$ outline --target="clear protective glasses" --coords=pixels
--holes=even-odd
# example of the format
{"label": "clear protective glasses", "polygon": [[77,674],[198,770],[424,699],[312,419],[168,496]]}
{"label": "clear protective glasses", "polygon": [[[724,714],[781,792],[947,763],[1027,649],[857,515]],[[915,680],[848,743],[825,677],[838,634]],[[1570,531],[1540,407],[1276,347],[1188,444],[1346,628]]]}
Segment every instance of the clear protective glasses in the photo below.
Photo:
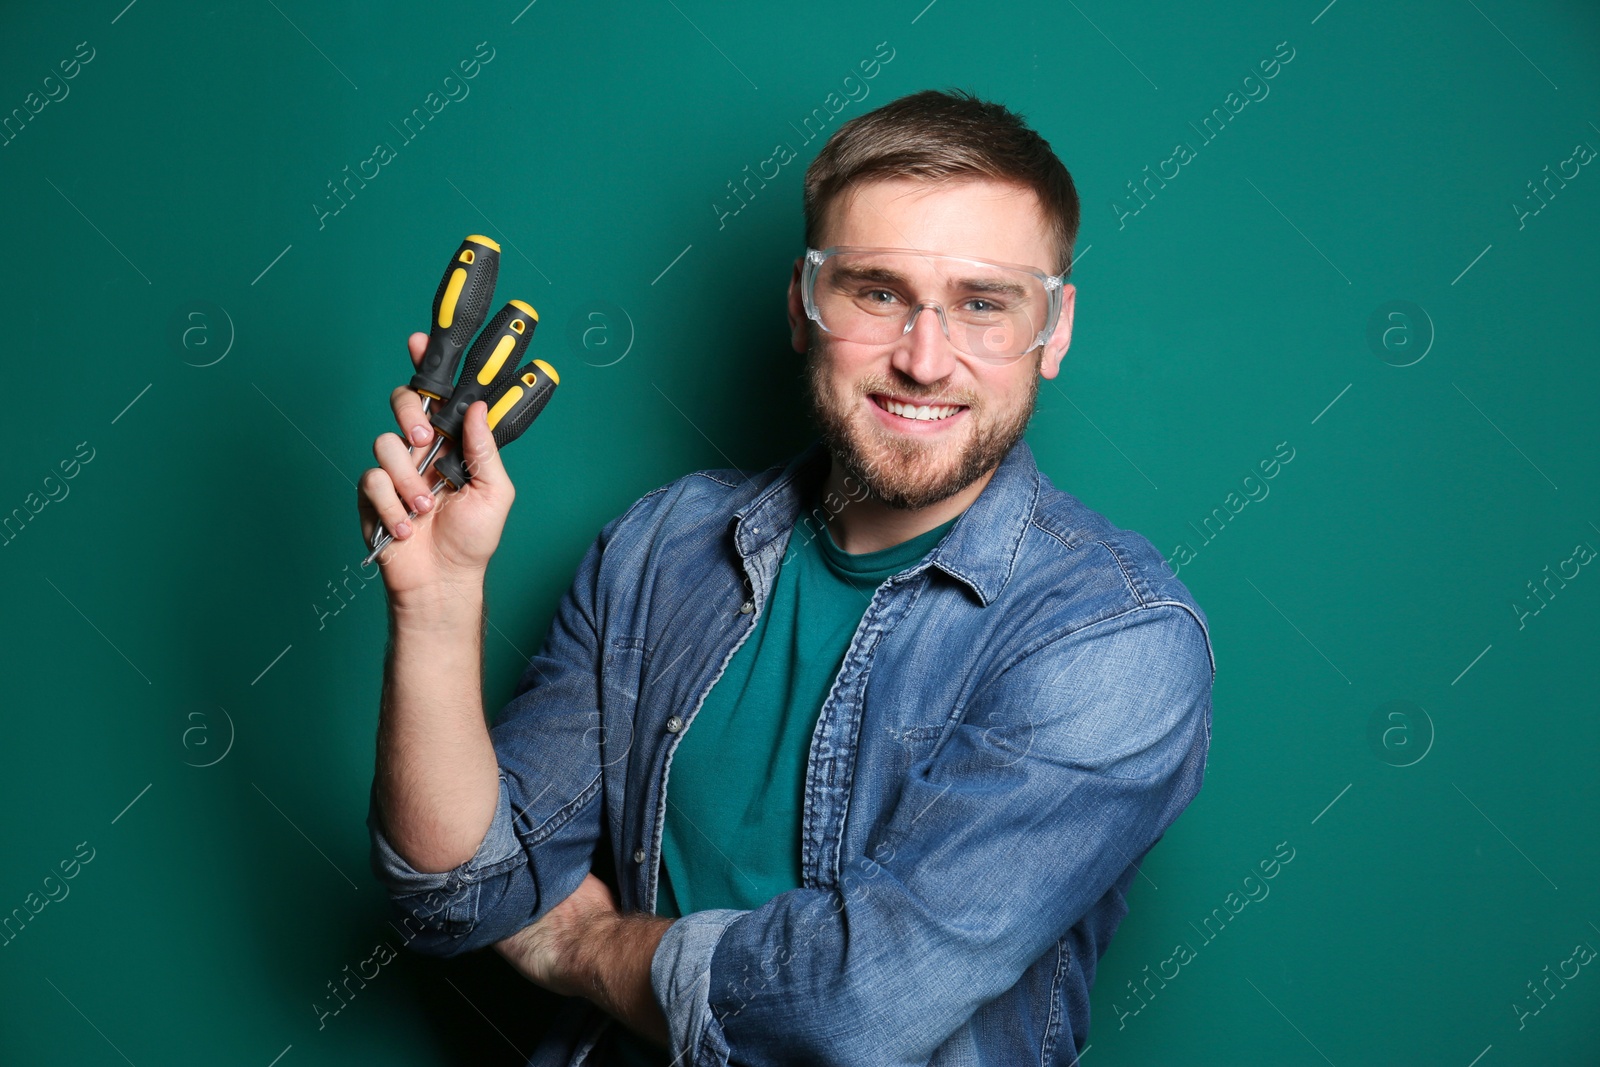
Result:
{"label": "clear protective glasses", "polygon": [[837,246],[825,250],[807,249],[802,278],[805,311],[822,330],[839,339],[864,344],[890,344],[909,333],[923,309],[934,309],[946,338],[958,351],[992,364],[1007,364],[1046,342],[1059,320],[1066,274],[1049,275],[1033,268],[908,249]]}

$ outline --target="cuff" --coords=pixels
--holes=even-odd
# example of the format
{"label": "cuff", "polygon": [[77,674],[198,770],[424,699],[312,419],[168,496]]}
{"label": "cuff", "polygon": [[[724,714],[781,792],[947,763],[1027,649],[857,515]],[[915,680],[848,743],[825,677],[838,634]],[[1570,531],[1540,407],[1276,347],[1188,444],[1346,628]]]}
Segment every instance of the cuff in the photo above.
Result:
{"label": "cuff", "polygon": [[713,1019],[709,1003],[711,957],[726,927],[749,912],[735,909],[708,909],[676,919],[667,928],[653,956],[650,971],[652,988],[667,1020],[671,1051],[677,1058],[674,1062],[690,1065],[712,1064],[721,1065],[728,1063],[728,1051],[719,1021]]}
{"label": "cuff", "polygon": [[514,831],[507,783],[501,774],[496,810],[490,825],[475,854],[463,864],[449,871],[439,872],[419,872],[396,852],[380,828],[375,780],[369,792],[369,810],[367,822],[372,847],[371,860],[374,873],[395,898],[447,888],[454,889],[465,883],[475,882],[508,869],[522,859],[523,849]]}

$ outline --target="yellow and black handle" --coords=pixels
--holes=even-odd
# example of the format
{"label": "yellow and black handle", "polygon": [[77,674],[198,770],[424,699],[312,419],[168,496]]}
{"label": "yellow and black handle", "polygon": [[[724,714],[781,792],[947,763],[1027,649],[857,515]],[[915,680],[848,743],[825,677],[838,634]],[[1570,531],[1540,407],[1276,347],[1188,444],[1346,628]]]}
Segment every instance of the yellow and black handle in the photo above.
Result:
{"label": "yellow and black handle", "polygon": [[539,320],[537,310],[521,300],[511,300],[499,311],[469,349],[460,377],[446,402],[436,406],[430,414],[432,425],[438,433],[452,440],[460,440],[467,410],[477,400],[500,396],[515,378],[518,366],[530,342]]}
{"label": "yellow and black handle", "polygon": [[483,235],[471,235],[464,239],[447,266],[435,295],[428,343],[418,369],[409,386],[426,397],[442,402],[450,397],[461,355],[486,316],[497,278],[500,252],[498,243]]}
{"label": "yellow and black handle", "polygon": [[[492,432],[497,449],[502,449],[520,437],[547,405],[559,381],[559,376],[553,367],[541,359],[535,359],[521,369],[503,392],[498,393],[489,405],[487,423]],[[459,489],[471,479],[460,449],[456,449],[440,457],[434,467],[452,489]]]}

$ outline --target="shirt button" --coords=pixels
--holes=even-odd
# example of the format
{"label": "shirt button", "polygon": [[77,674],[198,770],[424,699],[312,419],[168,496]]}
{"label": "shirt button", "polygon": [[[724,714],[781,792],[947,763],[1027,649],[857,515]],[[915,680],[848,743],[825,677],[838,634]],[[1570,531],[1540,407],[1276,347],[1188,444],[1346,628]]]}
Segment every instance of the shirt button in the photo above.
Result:
{"label": "shirt button", "polygon": [[750,614],[753,610],[753,601],[746,601],[740,606],[739,611],[742,614]]}
{"label": "shirt button", "polygon": [[639,863],[645,862],[646,854],[643,849],[639,849],[634,852],[633,857],[634,862]]}
{"label": "shirt button", "polygon": [[679,716],[672,716],[665,722],[665,729],[670,733],[677,733],[682,729],[683,721]]}

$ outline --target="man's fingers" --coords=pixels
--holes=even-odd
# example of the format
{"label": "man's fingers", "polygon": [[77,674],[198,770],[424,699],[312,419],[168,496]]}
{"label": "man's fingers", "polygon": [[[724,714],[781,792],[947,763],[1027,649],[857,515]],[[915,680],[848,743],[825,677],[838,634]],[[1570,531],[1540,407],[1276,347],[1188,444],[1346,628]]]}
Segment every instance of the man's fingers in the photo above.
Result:
{"label": "man's fingers", "polygon": [[[430,443],[434,434],[429,421],[422,411],[422,397],[408,386],[398,386],[391,393],[391,404],[401,436],[410,446]],[[407,339],[409,354],[414,367],[419,368],[427,346],[428,334],[414,331]]]}
{"label": "man's fingers", "polygon": [[398,386],[391,393],[391,403],[401,435],[411,445],[425,445],[433,440],[433,431],[428,417],[423,413],[421,395],[407,386]]}
{"label": "man's fingers", "polygon": [[[369,468],[363,474],[359,488],[378,518],[397,540],[403,540],[409,537],[412,531],[407,515],[407,509],[401,504],[389,475],[381,468]],[[370,542],[372,530],[364,529],[364,534]]]}
{"label": "man's fingers", "polygon": [[487,424],[488,405],[484,400],[474,401],[467,411],[464,427],[463,460],[474,484],[482,490],[497,494],[510,490],[511,484]]}
{"label": "man's fingers", "polygon": [[396,496],[412,511],[420,515],[432,510],[434,499],[427,476],[415,470],[415,460],[396,435],[387,433],[380,436],[374,444],[374,456],[390,479]]}

